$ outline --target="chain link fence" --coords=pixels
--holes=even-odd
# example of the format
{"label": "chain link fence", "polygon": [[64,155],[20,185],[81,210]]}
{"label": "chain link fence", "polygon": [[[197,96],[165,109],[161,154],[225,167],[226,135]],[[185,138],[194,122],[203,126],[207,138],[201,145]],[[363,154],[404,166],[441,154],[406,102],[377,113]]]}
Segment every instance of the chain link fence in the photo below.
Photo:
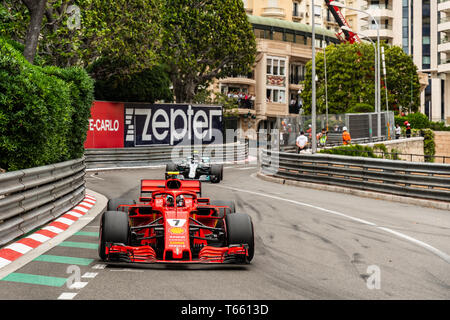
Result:
{"label": "chain link fence", "polygon": [[[394,112],[380,112],[381,122],[381,137],[378,136],[378,113],[357,113],[335,114],[321,114],[316,116],[316,133],[320,133],[323,128],[328,132],[328,145],[337,145],[341,144],[343,127],[347,127],[353,141],[373,142],[387,140],[389,136],[392,139],[395,135],[395,127]],[[296,139],[302,130],[311,141],[312,116],[308,115],[301,115],[297,116],[277,117],[275,128],[279,134],[279,147],[294,146]]]}

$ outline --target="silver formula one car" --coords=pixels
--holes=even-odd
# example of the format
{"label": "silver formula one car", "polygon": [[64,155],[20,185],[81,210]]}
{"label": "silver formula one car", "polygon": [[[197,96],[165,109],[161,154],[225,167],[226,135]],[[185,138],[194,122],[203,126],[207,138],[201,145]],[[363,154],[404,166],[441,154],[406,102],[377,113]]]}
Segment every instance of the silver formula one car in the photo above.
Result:
{"label": "silver formula one car", "polygon": [[185,159],[180,163],[170,163],[166,165],[166,173],[165,175],[166,179],[175,176],[180,179],[210,181],[213,183],[219,183],[223,178],[223,165],[219,164],[212,164],[209,157],[202,157],[197,154],[193,154]]}

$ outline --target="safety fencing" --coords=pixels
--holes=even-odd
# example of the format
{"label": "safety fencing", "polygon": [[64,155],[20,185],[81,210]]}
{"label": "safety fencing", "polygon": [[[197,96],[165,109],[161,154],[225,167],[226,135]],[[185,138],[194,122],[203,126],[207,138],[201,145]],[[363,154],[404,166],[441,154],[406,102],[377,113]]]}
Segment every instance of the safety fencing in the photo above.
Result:
{"label": "safety fencing", "polygon": [[261,173],[279,178],[347,187],[411,197],[446,201],[450,202],[450,164],[415,163],[398,160],[391,160],[323,154],[299,154],[262,150],[260,161],[260,167]]}
{"label": "safety fencing", "polygon": [[9,172],[0,174],[0,245],[3,245],[41,226],[68,211],[79,203],[85,197],[85,158],[39,167]]}
{"label": "safety fencing", "polygon": [[172,162],[180,161],[195,151],[200,155],[211,158],[211,162],[221,163],[226,162],[242,161],[248,158],[249,150],[249,143],[247,139],[246,141],[232,143],[226,144],[190,146],[163,146],[145,147],[125,148],[85,149],[86,165],[88,169],[116,167],[124,167],[162,165]]}

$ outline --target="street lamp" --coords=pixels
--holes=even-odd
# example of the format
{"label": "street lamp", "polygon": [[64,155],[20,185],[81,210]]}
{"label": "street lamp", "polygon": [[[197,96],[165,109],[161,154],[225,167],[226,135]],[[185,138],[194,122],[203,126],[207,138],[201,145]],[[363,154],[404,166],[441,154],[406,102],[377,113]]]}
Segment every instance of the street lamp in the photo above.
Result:
{"label": "street lamp", "polygon": [[379,25],[376,19],[369,13],[365,11],[358,9],[350,7],[347,7],[343,4],[337,1],[332,1],[331,0],[330,5],[351,10],[357,11],[366,14],[371,17],[371,19],[375,22],[377,29],[377,88],[376,92],[377,96],[376,103],[377,113],[378,111],[377,118],[377,132],[378,138],[382,137],[381,136],[381,107],[380,83],[379,78],[380,80],[380,44],[379,29],[380,31]]}
{"label": "street lamp", "polygon": [[326,53],[326,47],[325,36],[325,32],[323,35],[323,43],[325,44],[323,49],[324,55],[324,70],[325,88],[325,93],[326,111],[326,131],[328,131],[328,125],[329,121],[328,116],[328,101],[327,76],[327,72]]}
{"label": "street lamp", "polygon": [[312,30],[312,78],[311,76],[312,82],[312,102],[311,106],[312,108],[311,112],[312,120],[312,139],[311,144],[312,142],[311,152],[312,154],[316,153],[317,146],[316,139],[316,83],[315,48],[315,7],[314,0],[312,0],[311,4]]}

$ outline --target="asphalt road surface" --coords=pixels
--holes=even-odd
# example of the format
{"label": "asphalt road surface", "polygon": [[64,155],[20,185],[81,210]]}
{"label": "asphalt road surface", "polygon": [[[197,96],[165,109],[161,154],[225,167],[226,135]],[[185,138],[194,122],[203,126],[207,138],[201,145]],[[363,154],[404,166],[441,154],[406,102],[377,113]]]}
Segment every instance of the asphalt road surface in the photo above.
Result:
{"label": "asphalt road surface", "polygon": [[[237,202],[237,212],[246,212],[252,217],[255,231],[255,256],[251,264],[244,266],[191,265],[187,266],[145,265],[106,265],[98,258],[97,247],[99,216],[77,233],[0,281],[0,299],[55,299],[94,300],[111,299],[130,300],[153,299],[263,299],[450,299],[450,212],[404,204],[266,182],[255,177],[256,167],[240,165],[225,168],[223,181],[219,184],[203,184],[203,195],[215,199],[231,199]],[[86,173],[87,187],[108,197],[138,197],[140,178],[163,179],[164,168],[91,172]],[[80,280],[75,287],[68,287],[67,280],[70,276]]]}

